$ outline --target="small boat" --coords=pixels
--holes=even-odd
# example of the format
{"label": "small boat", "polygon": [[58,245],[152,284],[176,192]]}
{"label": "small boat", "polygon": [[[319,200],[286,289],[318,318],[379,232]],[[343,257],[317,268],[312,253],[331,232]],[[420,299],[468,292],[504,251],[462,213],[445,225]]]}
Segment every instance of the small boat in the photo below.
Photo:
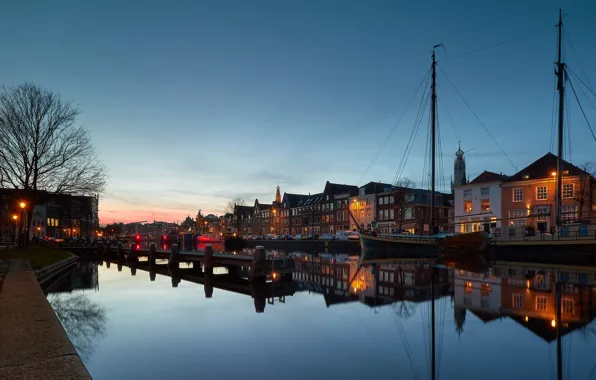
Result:
{"label": "small boat", "polygon": [[221,235],[215,234],[199,234],[198,233],[197,238],[198,243],[221,243],[223,240]]}

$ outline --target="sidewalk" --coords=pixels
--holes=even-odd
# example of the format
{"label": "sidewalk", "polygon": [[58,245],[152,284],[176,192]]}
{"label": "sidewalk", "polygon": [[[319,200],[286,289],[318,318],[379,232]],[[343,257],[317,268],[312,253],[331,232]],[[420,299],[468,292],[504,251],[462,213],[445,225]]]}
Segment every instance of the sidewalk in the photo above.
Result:
{"label": "sidewalk", "polygon": [[[42,291],[28,262],[23,260],[13,260],[9,262],[8,269],[0,288],[0,379],[87,379],[91,378]],[[0,265],[1,269],[6,270],[6,265]]]}

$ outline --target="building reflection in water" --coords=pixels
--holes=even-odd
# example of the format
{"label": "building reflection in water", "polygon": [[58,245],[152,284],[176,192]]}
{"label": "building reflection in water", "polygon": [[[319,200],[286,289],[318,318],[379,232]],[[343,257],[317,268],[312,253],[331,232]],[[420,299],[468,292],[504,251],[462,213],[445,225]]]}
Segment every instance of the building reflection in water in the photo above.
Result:
{"label": "building reflection in water", "polygon": [[[511,318],[549,343],[556,339],[557,329],[562,336],[588,324],[596,317],[596,267],[560,266],[542,264],[503,262],[492,262],[484,273],[473,272],[456,268],[454,272],[454,289],[455,319],[461,329],[465,320],[465,310],[469,311],[486,323],[499,318]],[[561,308],[556,307],[558,301]],[[559,308],[560,316],[556,315]]]}

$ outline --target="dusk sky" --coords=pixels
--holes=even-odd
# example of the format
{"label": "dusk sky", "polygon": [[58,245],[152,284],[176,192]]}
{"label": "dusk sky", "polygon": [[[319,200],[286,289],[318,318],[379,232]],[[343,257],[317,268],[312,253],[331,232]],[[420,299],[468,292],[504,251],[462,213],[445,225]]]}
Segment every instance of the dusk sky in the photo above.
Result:
{"label": "dusk sky", "polygon": [[[255,198],[270,203],[279,181],[283,193],[321,193],[326,181],[359,185],[372,181],[392,182],[412,128],[420,95],[371,169],[361,178],[430,67],[432,46],[443,42],[446,48],[436,50],[439,64],[519,170],[551,150],[557,12],[561,6],[565,14],[565,61],[584,81],[596,84],[596,1],[576,1],[296,1],[5,1],[0,6],[0,84],[15,85],[28,81],[61,93],[62,99],[74,101],[82,111],[79,122],[91,131],[95,147],[109,174],[107,191],[100,201],[100,222],[181,219],[200,210],[221,215],[227,202],[238,195],[251,205]],[[441,70],[437,70],[439,117],[446,182],[450,180],[458,139],[465,151],[470,178],[485,170],[514,174],[515,170],[455,92]],[[565,156],[577,165],[590,161],[596,166],[596,144],[568,87],[571,150]],[[423,177],[425,142],[428,121],[426,115],[403,174],[419,183]],[[596,129],[596,96],[586,99],[577,80],[574,85],[592,125]],[[459,54],[551,27],[515,41],[457,58]]]}

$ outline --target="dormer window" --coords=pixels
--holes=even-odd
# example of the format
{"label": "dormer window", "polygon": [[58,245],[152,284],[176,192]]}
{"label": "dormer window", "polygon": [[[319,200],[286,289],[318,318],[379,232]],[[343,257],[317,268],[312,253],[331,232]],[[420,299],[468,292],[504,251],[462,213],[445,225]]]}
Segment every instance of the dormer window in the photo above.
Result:
{"label": "dormer window", "polygon": [[527,180],[531,177],[527,174],[525,174],[524,176],[523,174],[523,179],[526,180]]}

